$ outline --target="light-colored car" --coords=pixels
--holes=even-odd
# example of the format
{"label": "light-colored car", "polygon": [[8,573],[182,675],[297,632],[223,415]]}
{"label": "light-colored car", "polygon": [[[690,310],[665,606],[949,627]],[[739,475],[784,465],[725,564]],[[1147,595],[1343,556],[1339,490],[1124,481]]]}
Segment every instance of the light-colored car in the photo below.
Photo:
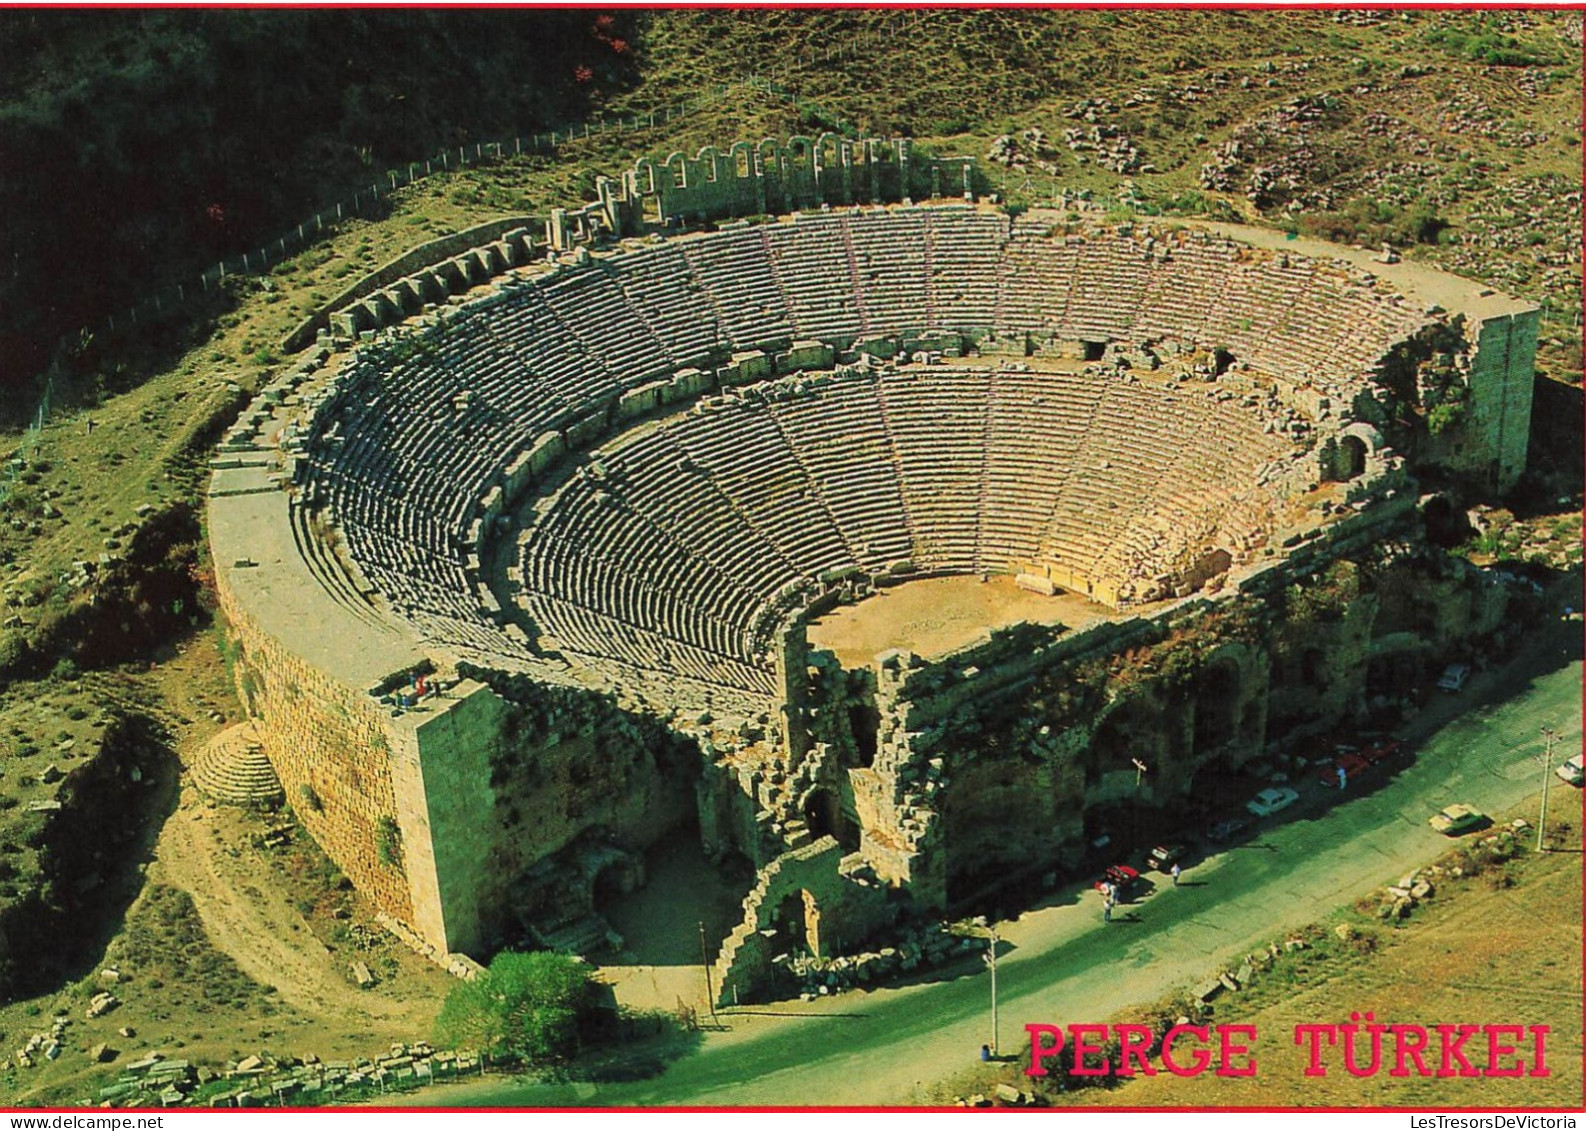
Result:
{"label": "light-colored car", "polygon": [[1298,799],[1298,793],[1290,788],[1269,788],[1258,793],[1246,806],[1248,811],[1259,818],[1269,816],[1285,808]]}
{"label": "light-colored car", "polygon": [[1437,687],[1445,692],[1452,693],[1460,691],[1467,681],[1471,673],[1471,667],[1466,664],[1457,663],[1448,665],[1437,682]]}
{"label": "light-colored car", "polygon": [[1482,825],[1486,820],[1486,816],[1469,804],[1457,803],[1447,807],[1429,819],[1430,826],[1436,831],[1452,836],[1460,835]]}
{"label": "light-colored car", "polygon": [[1572,786],[1581,787],[1586,783],[1586,762],[1583,762],[1583,755],[1577,754],[1554,770],[1560,778]]}

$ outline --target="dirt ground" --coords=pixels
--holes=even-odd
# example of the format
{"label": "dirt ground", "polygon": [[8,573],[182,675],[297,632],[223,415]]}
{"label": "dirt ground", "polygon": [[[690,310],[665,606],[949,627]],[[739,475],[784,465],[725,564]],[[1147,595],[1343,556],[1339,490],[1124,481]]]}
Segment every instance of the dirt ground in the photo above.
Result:
{"label": "dirt ground", "polygon": [[[752,874],[742,875],[740,883],[732,883],[705,859],[695,838],[678,838],[661,844],[647,856],[647,883],[642,889],[602,910],[609,923],[625,940],[621,952],[593,955],[599,964],[599,980],[613,986],[619,1005],[638,1011],[674,1011],[680,1004],[695,1005],[705,998],[702,952],[707,951],[713,961],[725,936],[742,919],[742,901],[753,882]],[[705,947],[701,947],[700,928],[705,931]]]}
{"label": "dirt ground", "polygon": [[1075,631],[1099,620],[1116,619],[1116,614],[1081,597],[1065,594],[1049,597],[1017,588],[1011,576],[997,574],[984,582],[973,576],[927,578],[888,588],[852,606],[842,606],[809,624],[809,640],[812,647],[830,649],[846,667],[867,666],[876,654],[891,648],[907,648],[927,659],[964,647],[985,629],[1021,622],[1065,625]]}
{"label": "dirt ground", "polygon": [[[1451,1104],[1528,1107],[1550,1104],[1577,1107],[1582,1101],[1581,953],[1582,899],[1580,840],[1577,832],[1571,848],[1522,862],[1508,886],[1499,874],[1485,875],[1443,900],[1424,906],[1406,929],[1388,934],[1386,946],[1347,971],[1246,1016],[1235,1004],[1227,1007],[1229,1018],[1258,1026],[1261,1047],[1256,1078],[1158,1077],[1099,1094],[1083,1102],[1135,1106],[1298,1104],[1344,1106],[1445,1106]],[[1342,1024],[1358,1011],[1386,1024],[1489,1024],[1550,1025],[1545,1057],[1552,1075],[1471,1079],[1393,1078],[1387,1070],[1359,1079],[1344,1071],[1341,1051],[1324,1053],[1325,1077],[1304,1077],[1307,1055],[1293,1044],[1294,1026],[1307,1023]],[[1485,1037],[1477,1037],[1473,1065],[1486,1064]],[[1522,1058],[1532,1067],[1529,1037]]]}
{"label": "dirt ground", "polygon": [[[30,1069],[0,1068],[0,1103],[68,1103],[90,1097],[102,1079],[151,1050],[209,1065],[259,1052],[338,1059],[381,1054],[393,1042],[427,1038],[452,979],[375,926],[372,912],[299,830],[283,845],[263,849],[255,839],[290,816],[214,805],[182,774],[176,808],[159,829],[144,867],[143,887],[92,973],[50,995],[0,1007],[0,1030],[8,1053],[62,1011],[73,1019],[62,1057]],[[169,729],[184,772],[213,734],[241,718],[212,632],[190,636],[148,675],[114,677],[139,683],[121,691],[157,701],[156,714]],[[92,993],[109,988],[123,1004],[103,1018],[88,1021],[83,1011]],[[354,961],[363,961],[380,980],[368,990],[357,989],[349,970]],[[104,1041],[119,1054],[105,1065],[91,1062],[87,1050]],[[106,984],[103,970],[114,965],[123,979]]]}

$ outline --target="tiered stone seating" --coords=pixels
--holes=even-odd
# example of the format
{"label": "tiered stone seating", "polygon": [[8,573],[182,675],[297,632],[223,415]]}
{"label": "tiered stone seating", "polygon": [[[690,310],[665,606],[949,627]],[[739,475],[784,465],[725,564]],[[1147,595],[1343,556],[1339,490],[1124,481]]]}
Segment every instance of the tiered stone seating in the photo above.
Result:
{"label": "tiered stone seating", "polygon": [[1208,312],[1220,306],[1223,290],[1236,267],[1230,244],[1203,238],[1196,234],[1180,234],[1179,238],[1166,241],[1150,271],[1135,328],[1136,337],[1208,343],[1213,335],[1208,330]]}
{"label": "tiered stone seating", "polygon": [[[1145,289],[1153,262],[1146,255],[1142,243],[1132,239],[1104,238],[1070,242],[1074,255],[1068,305],[1060,324],[1059,334],[1067,340],[1128,340],[1140,310],[1140,299]],[[1049,242],[1040,246],[1049,254],[1056,245]]]}
{"label": "tiered stone seating", "polygon": [[1023,568],[1037,556],[1041,532],[1047,524],[1106,385],[1084,375],[1031,372],[997,372],[991,375],[986,442],[987,476],[981,512],[981,545],[977,568],[984,570]]}
{"label": "tiered stone seating", "polygon": [[708,237],[680,241],[679,250],[704,289],[702,296],[712,311],[722,334],[733,349],[749,349],[777,339],[788,340],[793,336],[793,323],[777,279],[773,274],[761,227],[745,227],[726,230]]}
{"label": "tiered stone seating", "polygon": [[1007,218],[965,206],[933,207],[926,212],[925,254],[928,268],[926,308],[934,328],[953,330],[987,329],[996,326],[999,276],[1009,231]]}
{"label": "tiered stone seating", "polygon": [[1156,411],[1172,413],[1166,441],[1174,445],[1173,454],[1128,518],[1113,530],[1111,541],[1095,555],[1095,568],[1100,575],[1141,580],[1187,568],[1202,551],[1218,546],[1238,557],[1272,528],[1271,502],[1256,484],[1261,467],[1292,453],[1294,446],[1265,432],[1258,417],[1191,391],[1167,401],[1159,400]]}
{"label": "tiered stone seating", "polygon": [[673,242],[637,250],[613,260],[613,274],[630,305],[660,342],[675,366],[697,365],[719,342],[728,340],[717,321],[713,309],[703,301],[703,285],[697,281],[677,244]]}
{"label": "tiered stone seating", "polygon": [[821,390],[821,395],[771,403],[767,408],[783,433],[788,449],[811,481],[821,485],[822,502],[857,561],[874,570],[911,557],[914,545],[903,506],[895,454],[881,415],[875,377],[861,377],[837,382]]}
{"label": "tiered stone seating", "polygon": [[1024,331],[1052,332],[1064,324],[1074,282],[1079,245],[1062,237],[1048,238],[1045,226],[1022,221],[1015,225],[1000,265],[996,306],[996,327]]}
{"label": "tiered stone seating", "polygon": [[926,211],[922,209],[900,209],[843,215],[856,259],[856,276],[862,293],[866,335],[886,335],[940,328],[930,320],[931,300],[928,284],[930,276],[926,266]]}
{"label": "tiered stone seating", "polygon": [[988,377],[985,372],[968,370],[902,370],[884,374],[878,389],[881,414],[892,442],[908,524],[913,535],[915,564],[932,570],[973,571],[977,563],[978,515],[985,482]]}
{"label": "tiered stone seating", "polygon": [[[862,335],[985,329],[1092,341],[1173,339],[1203,348],[1224,347],[1255,371],[1348,396],[1390,345],[1423,321],[1406,303],[1374,292],[1339,267],[1250,250],[1201,234],[1049,236],[1042,224],[958,206],[833,212],[672,240],[509,282],[490,296],[444,312],[444,327],[346,364],[317,428],[297,472],[305,506],[327,507],[363,575],[428,639],[474,656],[529,655],[500,630],[504,615],[467,561],[477,542],[480,501],[534,437],[606,409],[620,392],[733,350],[782,349],[791,339],[818,338],[841,348]],[[837,378],[800,396],[747,391],[738,403],[680,418],[618,443],[601,459],[606,476],[575,475],[546,509],[525,545],[523,610],[572,662],[606,679],[702,701],[762,704],[773,688],[761,638],[768,601],[835,568],[879,570],[906,559],[927,570],[978,571],[1055,565],[1120,580],[1174,571],[1211,543],[1239,551],[1262,537],[1270,501],[1253,483],[1261,467],[1289,451],[1254,411],[1114,376],[909,367]]]}
{"label": "tiered stone seating", "polygon": [[865,333],[866,319],[863,293],[855,282],[855,265],[843,218],[840,214],[801,215],[789,222],[763,225],[758,229],[764,236],[766,253],[785,297],[796,336],[831,342],[852,339]]}
{"label": "tiered stone seating", "polygon": [[762,405],[743,404],[690,420],[669,430],[678,446],[734,507],[735,512],[802,576],[818,576],[822,571],[854,565],[855,561],[834,520],[820,500],[818,486],[810,481],[769,411]]}
{"label": "tiered stone seating", "polygon": [[583,353],[593,361],[595,372],[587,383],[568,389],[568,397],[575,403],[594,402],[614,394],[621,388],[660,376],[672,367],[667,352],[630,305],[612,276],[596,265],[582,269],[566,269],[550,277],[539,289],[570,337],[556,344],[558,348]]}

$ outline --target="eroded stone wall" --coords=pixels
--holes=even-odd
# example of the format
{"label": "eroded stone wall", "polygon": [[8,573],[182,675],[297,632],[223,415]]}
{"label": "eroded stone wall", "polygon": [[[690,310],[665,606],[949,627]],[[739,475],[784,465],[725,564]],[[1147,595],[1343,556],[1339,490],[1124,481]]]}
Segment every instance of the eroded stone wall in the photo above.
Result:
{"label": "eroded stone wall", "polygon": [[[697,740],[669,731],[661,722],[624,712],[612,700],[589,691],[535,684],[532,680],[465,668],[469,675],[490,682],[476,711],[453,727],[419,732],[432,816],[439,815],[435,839],[451,842],[436,856],[442,891],[453,891],[474,908],[484,937],[569,910],[569,900],[588,910],[589,891],[567,889],[553,867],[531,876],[535,866],[577,843],[601,843],[639,854],[678,826],[691,826],[697,815],[696,784],[703,766]],[[438,789],[456,790],[459,796],[442,815],[434,798]]]}
{"label": "eroded stone wall", "polygon": [[344,872],[382,911],[410,923],[415,909],[401,847],[415,838],[402,827],[392,771],[392,736],[380,707],[364,690],[348,686],[286,650],[235,601],[220,570],[218,591],[235,652],[234,673],[242,701],[258,725],[259,738],[292,806],[307,831]]}

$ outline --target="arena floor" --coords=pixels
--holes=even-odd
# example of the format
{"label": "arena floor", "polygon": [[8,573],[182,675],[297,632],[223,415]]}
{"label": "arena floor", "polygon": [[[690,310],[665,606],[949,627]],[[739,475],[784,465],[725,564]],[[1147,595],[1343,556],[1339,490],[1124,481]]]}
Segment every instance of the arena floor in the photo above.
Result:
{"label": "arena floor", "polygon": [[888,588],[852,606],[841,606],[809,624],[810,647],[831,650],[846,668],[867,666],[876,654],[892,648],[906,648],[926,659],[938,658],[972,643],[983,630],[1016,623],[1061,624],[1077,631],[1099,621],[1121,619],[1121,615],[1081,597],[1065,594],[1049,597],[1018,588],[1010,576],[1000,575],[983,582],[976,576],[952,576],[923,579]]}

